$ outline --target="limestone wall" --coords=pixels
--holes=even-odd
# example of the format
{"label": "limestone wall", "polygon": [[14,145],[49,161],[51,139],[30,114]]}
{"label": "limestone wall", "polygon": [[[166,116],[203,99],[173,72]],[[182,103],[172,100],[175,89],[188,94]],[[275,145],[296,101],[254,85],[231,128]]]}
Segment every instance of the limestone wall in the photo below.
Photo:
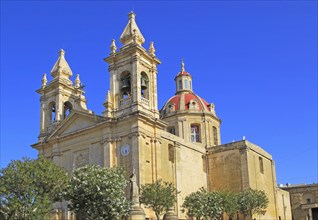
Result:
{"label": "limestone wall", "polygon": [[292,216],[294,220],[304,220],[318,218],[318,184],[300,184],[298,185],[290,185],[282,187],[282,189],[288,191],[290,194],[291,207],[292,211]]}
{"label": "limestone wall", "polygon": [[247,141],[243,140],[244,141],[235,142],[208,148],[208,154],[209,180],[208,184],[211,191],[216,190],[225,190],[238,191],[250,188],[255,189],[264,190],[269,200],[269,204],[266,210],[265,215],[253,216],[258,219],[277,219],[276,183],[274,163],[270,154],[269,154],[259,147]]}
{"label": "limestone wall", "polygon": [[279,188],[276,188],[277,212],[278,219],[285,220],[293,219],[292,218],[291,208],[290,199],[290,195],[288,191],[283,190]]}

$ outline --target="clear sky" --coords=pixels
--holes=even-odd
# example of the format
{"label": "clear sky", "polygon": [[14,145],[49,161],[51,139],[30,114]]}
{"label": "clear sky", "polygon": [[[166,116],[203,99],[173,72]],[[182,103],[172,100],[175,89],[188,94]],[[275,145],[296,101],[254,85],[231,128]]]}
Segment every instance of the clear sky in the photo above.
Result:
{"label": "clear sky", "polygon": [[103,110],[103,102],[109,86],[109,75],[106,64],[103,60],[109,53],[109,46],[113,37],[120,48],[119,38],[128,20],[128,13],[133,10],[136,14],[136,21],[146,40],[144,47],[148,49],[150,40],[155,42],[156,55],[163,63],[159,66],[158,80],[159,106],[161,107],[175,92],[174,78],[180,69],[180,60],[184,58],[186,70],[193,76],[193,87],[195,92],[209,102],[215,103],[217,114],[222,120],[221,131],[221,142],[226,143],[239,140],[245,135],[247,140],[260,146],[272,155],[276,162],[277,183],[317,183],[317,1],[254,1],[155,1],[151,2],[121,1],[104,2],[100,1],[1,1],[1,167],[5,167],[12,159],[20,159],[24,156],[35,158],[38,153],[29,146],[37,141],[39,130],[40,96],[34,91],[41,86],[42,73],[47,73],[50,81],[50,71],[58,57],[58,52],[62,47],[66,52],[66,58],[73,71],[73,81],[77,72],[85,86],[88,108],[100,115]]}

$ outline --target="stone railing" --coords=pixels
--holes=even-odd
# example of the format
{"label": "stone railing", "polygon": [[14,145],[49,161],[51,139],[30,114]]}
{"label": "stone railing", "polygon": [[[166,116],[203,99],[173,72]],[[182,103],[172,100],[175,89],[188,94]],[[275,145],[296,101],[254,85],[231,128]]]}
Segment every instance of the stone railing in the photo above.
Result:
{"label": "stone railing", "polygon": [[125,106],[130,104],[131,102],[131,98],[129,97],[127,98],[121,99],[119,103],[120,106]]}
{"label": "stone railing", "polygon": [[149,100],[142,97],[141,98],[141,103],[147,106],[149,106]]}

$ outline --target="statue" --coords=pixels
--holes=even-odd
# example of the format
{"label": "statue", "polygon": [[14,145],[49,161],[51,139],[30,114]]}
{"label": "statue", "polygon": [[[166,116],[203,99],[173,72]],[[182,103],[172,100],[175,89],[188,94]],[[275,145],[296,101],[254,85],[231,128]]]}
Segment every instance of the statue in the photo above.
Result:
{"label": "statue", "polygon": [[133,172],[131,176],[130,177],[130,197],[133,204],[134,205],[139,205],[140,201],[139,200],[139,187],[138,187],[136,178],[135,169],[133,169]]}
{"label": "statue", "polygon": [[129,220],[145,220],[145,214],[143,209],[140,205],[139,196],[139,188],[137,184],[137,178],[135,173],[135,169],[133,169],[133,172],[131,176],[130,177],[130,195],[132,203],[132,206],[130,211],[129,214],[130,215]]}

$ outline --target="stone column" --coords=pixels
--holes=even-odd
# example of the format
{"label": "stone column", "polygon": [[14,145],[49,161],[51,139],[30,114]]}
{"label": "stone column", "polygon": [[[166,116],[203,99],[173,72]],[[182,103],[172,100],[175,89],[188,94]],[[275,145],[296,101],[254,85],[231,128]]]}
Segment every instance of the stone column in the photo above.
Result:
{"label": "stone column", "polygon": [[308,216],[309,220],[312,220],[312,209],[310,207],[308,211]]}
{"label": "stone column", "polygon": [[113,161],[112,160],[112,147],[111,140],[109,138],[102,140],[103,152],[103,163],[104,167],[111,167]]}
{"label": "stone column", "polygon": [[249,149],[246,147],[240,149],[241,159],[241,167],[242,185],[242,190],[246,189],[250,187],[249,181],[249,177],[248,162],[247,153]]}

